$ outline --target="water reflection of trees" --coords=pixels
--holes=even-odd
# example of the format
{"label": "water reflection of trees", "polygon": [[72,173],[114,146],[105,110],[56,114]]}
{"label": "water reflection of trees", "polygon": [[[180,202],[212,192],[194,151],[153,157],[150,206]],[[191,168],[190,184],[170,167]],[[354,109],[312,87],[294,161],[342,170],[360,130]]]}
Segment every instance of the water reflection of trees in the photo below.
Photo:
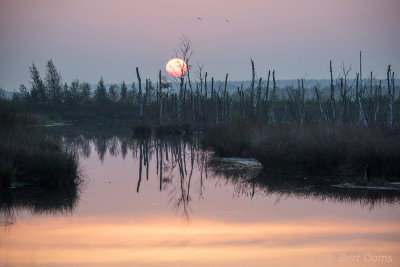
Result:
{"label": "water reflection of trees", "polygon": [[340,188],[332,187],[328,181],[321,177],[295,177],[288,175],[279,175],[268,173],[256,168],[243,166],[238,168],[227,165],[217,159],[209,160],[209,168],[216,179],[229,180],[234,186],[234,193],[236,196],[245,195],[252,197],[256,194],[266,196],[272,196],[276,198],[276,203],[282,199],[295,198],[297,199],[302,198],[310,198],[322,201],[337,202],[351,204],[358,204],[371,210],[382,205],[389,204],[400,204],[400,195],[398,191],[365,189]]}
{"label": "water reflection of trees", "polygon": [[[334,188],[313,179],[309,179],[270,175],[260,171],[261,169],[252,165],[238,164],[234,162],[222,161],[210,156],[209,152],[202,149],[199,139],[195,136],[188,137],[150,138],[132,138],[129,129],[122,129],[118,132],[103,129],[86,131],[76,130],[69,131],[62,130],[59,134],[52,134],[53,138],[58,138],[68,149],[72,149],[80,156],[86,158],[90,156],[93,148],[100,160],[104,162],[104,157],[107,153],[112,156],[120,155],[125,159],[128,153],[138,160],[136,191],[139,193],[144,179],[149,180],[149,172],[155,168],[159,182],[159,190],[168,192],[172,204],[177,210],[182,212],[184,218],[189,220],[190,204],[194,196],[202,199],[204,188],[204,178],[211,176],[217,183],[228,183],[233,185],[235,197],[252,197],[259,195],[276,197],[277,201],[283,198],[311,198],[323,201],[340,202],[352,204],[358,203],[371,209],[378,205],[396,203],[400,202],[398,192],[352,189],[344,189]],[[197,173],[200,177],[198,183],[193,183],[193,173]]]}
{"label": "water reflection of trees", "polygon": [[[155,168],[159,181],[159,191],[168,190],[171,202],[178,212],[180,209],[185,220],[189,220],[191,196],[191,192],[193,185],[192,178],[195,169],[200,173],[200,177],[199,186],[197,190],[199,197],[203,197],[204,182],[202,177],[207,177],[205,166],[208,160],[208,152],[201,149],[198,138],[194,137],[184,139],[177,137],[168,139],[152,138],[145,138],[131,139],[131,146],[126,146],[132,150],[133,157],[138,159],[139,164],[138,171],[138,179],[136,191],[139,193],[143,177],[145,176],[148,181],[149,175],[150,162],[155,161]],[[121,145],[124,142],[120,141]]]}
{"label": "water reflection of trees", "polygon": [[[90,157],[94,151],[103,163],[106,154],[113,156],[121,156],[124,160],[129,153],[138,162],[136,191],[139,193],[144,180],[149,180],[149,174],[151,170],[155,170],[159,181],[159,191],[167,191],[170,198],[170,202],[176,210],[181,212],[185,220],[189,220],[191,196],[193,189],[198,194],[199,198],[203,198],[204,181],[202,179],[207,177],[207,170],[208,152],[202,149],[199,140],[196,136],[187,137],[147,138],[132,138],[130,129],[125,129],[118,131],[103,128],[99,129],[88,129],[70,130],[51,129],[48,132],[49,137],[58,140],[63,144],[65,148],[72,150],[81,157],[86,158]],[[194,173],[200,173],[200,181],[195,189],[192,179]]]}

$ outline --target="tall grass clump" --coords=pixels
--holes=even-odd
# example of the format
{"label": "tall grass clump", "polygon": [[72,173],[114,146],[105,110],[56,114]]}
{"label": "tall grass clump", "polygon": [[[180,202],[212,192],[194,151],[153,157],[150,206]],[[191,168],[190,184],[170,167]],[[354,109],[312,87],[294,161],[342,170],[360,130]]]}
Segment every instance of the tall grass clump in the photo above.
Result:
{"label": "tall grass clump", "polygon": [[0,125],[0,155],[0,185],[2,189],[9,188],[13,182],[18,181],[45,188],[54,188],[66,185],[78,186],[80,182],[80,178],[78,160],[76,155],[62,148],[59,143],[52,141],[41,135],[39,131],[31,126],[34,122],[27,123],[26,116],[23,116],[21,121],[21,115],[14,114],[10,109],[7,109],[3,106],[0,111],[0,118],[7,122]]}
{"label": "tall grass clump", "polygon": [[47,187],[53,187],[73,185],[77,185],[79,182],[79,169],[77,156],[70,152],[64,151],[61,146],[53,141],[45,140],[36,140],[35,142],[39,146],[29,149],[19,149],[16,153],[16,157],[15,164],[19,171],[19,180],[33,183],[36,185]]}

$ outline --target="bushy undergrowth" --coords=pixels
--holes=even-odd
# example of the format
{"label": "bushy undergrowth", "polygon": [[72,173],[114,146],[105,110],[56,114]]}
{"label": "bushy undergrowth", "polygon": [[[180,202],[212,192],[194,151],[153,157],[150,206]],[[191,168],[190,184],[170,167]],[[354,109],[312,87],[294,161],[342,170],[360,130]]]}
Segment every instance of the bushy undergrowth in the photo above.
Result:
{"label": "bushy undergrowth", "polygon": [[209,130],[206,136],[206,143],[212,146],[218,155],[225,156],[247,156],[257,158],[263,165],[266,170],[280,173],[285,172],[316,175],[333,175],[361,177],[368,179],[372,177],[385,177],[400,181],[400,130],[392,128],[369,128],[354,126],[322,125],[267,125],[252,123],[241,122],[233,124],[217,126]]}

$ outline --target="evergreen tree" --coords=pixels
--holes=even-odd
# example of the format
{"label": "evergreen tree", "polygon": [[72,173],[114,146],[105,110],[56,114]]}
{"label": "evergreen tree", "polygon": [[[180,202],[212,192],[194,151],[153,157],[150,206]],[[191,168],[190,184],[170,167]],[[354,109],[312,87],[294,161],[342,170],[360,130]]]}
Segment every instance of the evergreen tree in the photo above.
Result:
{"label": "evergreen tree", "polygon": [[19,88],[19,93],[22,101],[25,102],[27,101],[29,97],[29,93],[25,85],[23,84],[21,84]]}
{"label": "evergreen tree", "polygon": [[62,92],[62,102],[69,105],[72,103],[73,103],[72,96],[71,92],[67,83],[64,83],[63,89]]}
{"label": "evergreen tree", "polygon": [[77,79],[73,81],[72,81],[70,85],[70,92],[71,96],[72,104],[77,104],[79,100],[80,96],[80,83],[78,79]]}
{"label": "evergreen tree", "polygon": [[119,102],[120,100],[120,103],[126,104],[128,101],[128,90],[126,85],[124,81],[123,81],[121,85],[120,97]]}
{"label": "evergreen tree", "polygon": [[46,86],[49,98],[50,105],[51,104],[56,105],[61,103],[61,99],[62,95],[61,93],[62,89],[61,75],[57,70],[52,60],[47,61],[46,70]]}
{"label": "evergreen tree", "polygon": [[127,99],[128,99],[127,103],[130,104],[134,104],[135,99],[138,98],[136,87],[134,82],[133,81],[131,88],[131,90],[129,90]]}
{"label": "evergreen tree", "polygon": [[103,77],[101,77],[100,81],[99,81],[96,89],[94,93],[94,99],[96,104],[105,104],[107,99],[107,95],[106,88],[104,84]]}
{"label": "evergreen tree", "polygon": [[118,99],[118,94],[117,89],[118,91],[118,85],[114,84],[111,84],[109,88],[108,95],[108,97],[112,103],[116,103]]}
{"label": "evergreen tree", "polygon": [[31,79],[30,84],[31,84],[30,97],[31,101],[36,104],[44,104],[47,102],[47,98],[45,86],[36,67],[34,63],[33,63],[31,67],[29,67],[31,75]]}
{"label": "evergreen tree", "polygon": [[81,84],[80,93],[80,102],[85,104],[90,102],[90,98],[91,92],[90,84],[86,82],[85,82]]}

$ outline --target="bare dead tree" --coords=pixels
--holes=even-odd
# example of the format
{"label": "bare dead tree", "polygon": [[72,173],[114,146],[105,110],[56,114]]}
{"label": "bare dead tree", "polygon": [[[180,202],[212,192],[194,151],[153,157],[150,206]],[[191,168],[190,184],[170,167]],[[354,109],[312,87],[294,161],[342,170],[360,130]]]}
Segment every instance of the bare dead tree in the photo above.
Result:
{"label": "bare dead tree", "polygon": [[139,70],[137,66],[136,68],[136,72],[138,81],[139,91],[139,118],[142,119],[143,115],[143,102],[142,95],[141,78],[139,72]]}
{"label": "bare dead tree", "polygon": [[382,99],[382,82],[383,81],[379,80],[379,87],[378,85],[375,89],[375,93],[376,105],[374,113],[374,123],[377,124],[378,122],[378,114],[380,110],[380,107]]}
{"label": "bare dead tree", "polygon": [[260,76],[257,88],[257,92],[256,105],[256,111],[258,112],[260,104],[261,98],[262,83],[262,79]]}
{"label": "bare dead tree", "polygon": [[223,104],[222,102],[222,121],[226,120],[225,119],[224,115],[226,114],[227,108],[228,96],[227,87],[228,77],[228,73],[226,73],[224,87],[223,95],[222,100]]}
{"label": "bare dead tree", "polygon": [[358,101],[359,117],[359,123],[366,127],[368,126],[365,116],[363,106],[363,91],[359,84],[360,77],[358,73],[356,75],[356,90],[358,93]]}
{"label": "bare dead tree", "polygon": [[328,118],[325,111],[324,110],[322,106],[322,100],[320,95],[320,91],[318,87],[319,86],[316,86],[314,87],[317,100],[320,112],[321,118],[322,116],[323,120],[325,123],[328,122]]}
{"label": "bare dead tree", "polygon": [[240,87],[240,90],[238,86],[238,90],[240,98],[240,103],[242,114],[242,118],[244,119],[246,117],[245,112],[245,98],[243,88],[243,82]]}
{"label": "bare dead tree", "polygon": [[301,79],[301,93],[300,91],[301,97],[300,101],[301,103],[301,116],[300,123],[303,124],[304,124],[305,118],[305,94],[304,79]]}
{"label": "bare dead tree", "polygon": [[268,105],[269,97],[269,91],[270,77],[270,73],[271,73],[269,69],[268,72],[268,76],[267,80],[266,89],[264,97],[264,111],[266,118],[268,118],[269,110],[268,111],[269,107],[269,103]]}
{"label": "bare dead tree", "polygon": [[304,83],[303,78],[302,81],[298,80],[298,89],[294,91],[293,87],[287,87],[287,92],[289,99],[289,104],[292,116],[298,123],[303,124],[305,119],[305,94]]}
{"label": "bare dead tree", "polygon": [[251,105],[252,109],[251,114],[254,115],[255,105],[256,105],[255,100],[255,69],[254,62],[251,58],[252,77],[251,84]]}
{"label": "bare dead tree", "polygon": [[176,56],[177,57],[182,59],[185,63],[180,66],[181,75],[178,78],[179,90],[177,98],[178,125],[181,127],[182,118],[182,110],[183,100],[184,102],[183,96],[185,93],[185,76],[189,81],[190,79],[190,59],[193,54],[192,47],[190,40],[184,35],[183,36],[180,43],[180,45],[179,52],[175,52]]}
{"label": "bare dead tree", "polygon": [[275,76],[275,72],[273,69],[273,88],[271,98],[270,118],[270,122],[273,123],[277,122],[276,121],[275,114],[276,96],[276,83]]}
{"label": "bare dead tree", "polygon": [[394,88],[392,88],[392,79],[391,74],[392,76],[391,69],[391,65],[388,66],[387,77],[387,84],[388,94],[387,92],[388,98],[387,96],[388,102],[388,123],[391,127],[393,124],[393,113],[394,95]]}
{"label": "bare dead tree", "polygon": [[331,119],[335,124],[336,120],[336,110],[335,105],[336,107],[335,98],[335,87],[333,81],[332,63],[331,59],[330,61],[330,97],[331,115]]}
{"label": "bare dead tree", "polygon": [[214,92],[214,96],[215,102],[214,100],[215,104],[214,102],[215,106],[215,122],[217,126],[219,124],[219,120],[218,119],[219,115],[218,108],[219,96],[218,91],[217,93],[215,89]]}
{"label": "bare dead tree", "polygon": [[159,72],[159,94],[158,92],[159,98],[159,123],[161,126],[163,119],[163,98],[162,91],[163,85],[162,80],[161,69]]}
{"label": "bare dead tree", "polygon": [[206,101],[208,99],[207,84],[207,72],[205,72],[204,80],[204,84],[205,96]]}
{"label": "bare dead tree", "polygon": [[348,76],[351,70],[351,66],[350,64],[348,68],[344,63],[342,63],[341,68],[342,74],[342,78],[340,78],[340,87],[339,85],[340,91],[341,108],[340,115],[340,122],[343,123],[347,123],[349,120],[349,111],[350,99],[349,95],[352,90],[352,86],[348,86],[347,79]]}

